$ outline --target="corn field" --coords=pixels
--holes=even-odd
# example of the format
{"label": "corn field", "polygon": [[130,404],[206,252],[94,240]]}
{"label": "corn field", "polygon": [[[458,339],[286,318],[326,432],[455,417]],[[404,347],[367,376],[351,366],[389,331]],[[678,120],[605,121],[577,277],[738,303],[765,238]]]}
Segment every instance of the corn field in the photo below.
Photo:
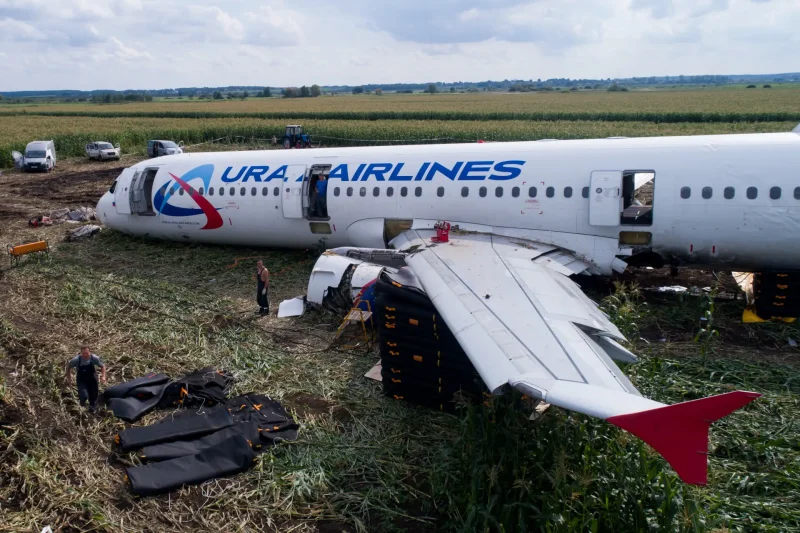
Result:
{"label": "corn field", "polygon": [[206,119],[75,116],[0,115],[0,169],[11,166],[11,150],[22,151],[28,141],[39,139],[54,140],[57,152],[62,157],[83,156],[85,144],[92,141],[107,141],[119,143],[124,153],[143,153],[148,139],[167,139],[194,144],[221,138],[270,139],[273,135],[281,139],[286,123],[301,122],[314,141],[326,146],[341,146],[415,143],[435,139],[439,142],[512,141],[536,140],[546,138],[573,139],[619,136],[656,136],[791,131],[795,122],[722,123],[718,122],[683,122],[666,124],[642,121],[534,121],[512,120],[493,122],[489,120],[406,120],[384,121],[362,120],[299,120],[296,116],[283,119],[264,119],[248,117],[214,118]]}

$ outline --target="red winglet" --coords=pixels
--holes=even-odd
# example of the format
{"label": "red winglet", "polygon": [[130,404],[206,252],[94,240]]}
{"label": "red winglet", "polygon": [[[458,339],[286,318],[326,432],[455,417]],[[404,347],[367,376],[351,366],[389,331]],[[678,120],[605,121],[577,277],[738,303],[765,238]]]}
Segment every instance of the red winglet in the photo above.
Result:
{"label": "red winglet", "polygon": [[674,469],[683,481],[690,484],[705,485],[707,480],[708,431],[711,423],[724,417],[761,396],[758,392],[736,391],[635,413],[610,417],[606,420],[637,436],[658,451]]}

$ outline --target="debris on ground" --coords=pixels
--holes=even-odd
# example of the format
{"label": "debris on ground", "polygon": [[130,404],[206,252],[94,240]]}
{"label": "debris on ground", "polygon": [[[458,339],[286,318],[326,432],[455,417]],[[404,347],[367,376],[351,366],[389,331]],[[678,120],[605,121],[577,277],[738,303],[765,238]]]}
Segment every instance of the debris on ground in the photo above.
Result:
{"label": "debris on ground", "polygon": [[71,242],[72,242],[89,238],[100,232],[103,229],[99,226],[95,225],[86,225],[79,227],[74,230],[70,231],[65,240]]}
{"label": "debris on ground", "polygon": [[299,296],[292,299],[282,301],[279,307],[278,314],[278,318],[302,316],[304,314],[306,305],[304,296]]}
{"label": "debris on ground", "polygon": [[52,211],[49,216],[53,223],[57,224],[65,222],[85,222],[95,220],[97,220],[96,211],[91,207],[79,207],[74,209],[68,208],[62,208]]}
{"label": "debris on ground", "polygon": [[115,436],[115,441],[123,451],[141,450],[140,457],[146,464],[126,468],[126,478],[133,494],[143,496],[158,494],[186,485],[197,484],[213,479],[242,472],[252,466],[258,452],[265,446],[281,441],[296,439],[299,426],[280,403],[266,396],[251,393],[228,399],[226,395],[233,382],[232,374],[208,367],[172,381],[166,375],[153,373],[106,389],[104,396],[115,415],[124,419],[137,418],[154,408],[179,406],[187,409],[173,413],[155,424],[123,430]]}
{"label": "debris on ground", "polygon": [[53,223],[50,217],[40,215],[36,217],[29,219],[28,225],[33,227],[48,226],[52,225]]}

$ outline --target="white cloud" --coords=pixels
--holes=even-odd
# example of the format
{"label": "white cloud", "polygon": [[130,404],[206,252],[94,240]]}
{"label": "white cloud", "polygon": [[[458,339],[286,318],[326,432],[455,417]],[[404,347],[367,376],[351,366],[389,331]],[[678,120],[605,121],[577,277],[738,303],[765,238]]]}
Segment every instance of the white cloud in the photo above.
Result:
{"label": "white cloud", "polygon": [[[0,40],[3,52],[15,61],[4,61],[0,91],[48,88],[150,88],[244,84],[260,85],[347,84],[562,77],[612,77],[707,73],[778,72],[797,70],[796,51],[800,45],[800,4],[795,0],[657,0],[607,0],[599,3],[582,0],[364,0],[307,0],[301,4],[288,0],[255,3],[249,0],[192,0],[190,6],[180,0],[0,0]],[[54,66],[45,73],[23,68],[26,60],[46,54]]]}

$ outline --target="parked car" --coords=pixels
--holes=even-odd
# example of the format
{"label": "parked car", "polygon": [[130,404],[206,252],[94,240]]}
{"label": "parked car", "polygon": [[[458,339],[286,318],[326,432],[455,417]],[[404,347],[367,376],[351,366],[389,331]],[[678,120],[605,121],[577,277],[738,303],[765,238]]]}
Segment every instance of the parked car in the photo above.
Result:
{"label": "parked car", "polygon": [[166,155],[183,154],[183,141],[177,144],[172,141],[162,140],[149,140],[147,146],[147,155],[150,157],[157,157]]}
{"label": "parked car", "polygon": [[55,168],[56,164],[56,154],[53,140],[47,141],[34,141],[27,144],[22,161],[22,168],[23,172],[39,171],[48,172]]}
{"label": "parked car", "polygon": [[112,159],[120,159],[121,155],[121,150],[119,144],[115,145],[115,146],[108,142],[94,142],[86,145],[85,150],[86,155],[91,159],[105,160]]}

